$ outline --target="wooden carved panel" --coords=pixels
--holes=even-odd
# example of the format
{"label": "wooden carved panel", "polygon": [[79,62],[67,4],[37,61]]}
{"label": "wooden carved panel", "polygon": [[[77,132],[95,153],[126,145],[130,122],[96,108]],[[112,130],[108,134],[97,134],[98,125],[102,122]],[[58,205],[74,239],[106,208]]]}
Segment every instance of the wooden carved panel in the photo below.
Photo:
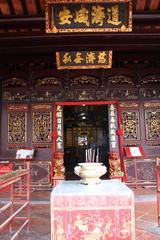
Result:
{"label": "wooden carved panel", "polygon": [[120,99],[138,99],[138,92],[136,88],[130,88],[132,89],[126,88],[116,88],[118,89],[114,88],[108,88],[106,91],[106,97],[109,99],[117,98]]}
{"label": "wooden carved panel", "polygon": [[3,101],[8,102],[28,102],[30,98],[30,94],[28,89],[27,88],[27,84],[28,84],[26,79],[24,79],[17,77],[11,77],[11,78],[4,80],[2,84],[3,90]]}
{"label": "wooden carved panel", "polygon": [[145,108],[160,108],[160,102],[159,101],[157,102],[145,102],[144,105]]}
{"label": "wooden carved panel", "polygon": [[160,75],[149,75],[142,77],[140,80],[140,84],[142,85],[147,84],[160,83]]}
{"label": "wooden carved panel", "polygon": [[126,169],[128,180],[128,182],[135,182],[136,180],[136,172],[135,163],[136,162],[132,161],[127,160],[125,163]]}
{"label": "wooden carved panel", "polygon": [[137,180],[140,181],[155,181],[156,179],[156,161],[147,159],[143,159],[145,160],[138,160],[137,159],[136,164]]}
{"label": "wooden carved panel", "polygon": [[149,99],[149,98],[151,99],[155,99],[160,98],[160,89],[158,85],[157,87],[153,88],[140,88],[139,93],[140,91],[140,98],[145,98],[143,99],[147,98]]}
{"label": "wooden carved panel", "polygon": [[123,108],[132,108],[133,109],[134,108],[138,108],[139,106],[140,105],[136,102],[130,102],[126,101],[128,102],[120,102],[120,107]]}
{"label": "wooden carved panel", "polygon": [[81,86],[88,85],[99,86],[99,79],[96,79],[98,78],[92,76],[88,76],[84,75],[85,76],[80,76],[76,77],[73,79],[71,79],[71,86]]}
{"label": "wooden carved panel", "polygon": [[33,143],[51,143],[52,141],[52,134],[51,136],[52,130],[52,113],[51,108],[52,106],[48,104],[43,104],[41,105],[33,105],[32,108],[32,125],[32,139]]}
{"label": "wooden carved panel", "polygon": [[160,140],[160,109],[150,109],[145,110],[145,121],[146,125],[145,123],[146,131],[146,140],[151,140],[155,141],[156,140]]}
{"label": "wooden carved panel", "polygon": [[[30,176],[31,186],[37,187],[48,186],[51,184],[51,175],[50,177],[51,171],[51,162],[47,161],[37,161],[35,162],[31,162],[30,167]],[[21,169],[23,165],[22,163],[15,163],[16,166],[14,167],[17,169]]]}
{"label": "wooden carved panel", "polygon": [[96,100],[105,100],[106,98],[106,96],[105,91],[96,91]]}
{"label": "wooden carved panel", "polygon": [[8,105],[8,144],[22,144],[26,143],[27,139],[27,106],[25,105]]}
{"label": "wooden carved panel", "polygon": [[96,100],[95,99],[95,92],[91,90],[78,90],[76,94],[77,98],[77,100],[82,101]]}
{"label": "wooden carved panel", "polygon": [[107,83],[108,85],[119,84],[123,84],[123,85],[125,84],[130,85],[134,85],[134,83],[132,77],[130,77],[123,75],[115,75],[107,78]]}
{"label": "wooden carved panel", "polygon": [[43,77],[45,78],[40,78],[36,80],[35,86],[37,87],[50,86],[61,86],[62,84],[62,79],[55,77]]}
{"label": "wooden carved panel", "polygon": [[27,81],[28,80],[17,77],[12,77],[8,79],[6,79],[3,83],[3,88],[18,87],[27,87]]}
{"label": "wooden carved panel", "polygon": [[28,90],[27,90],[23,88],[23,89],[18,88],[20,89],[5,90],[3,93],[3,101],[8,102],[18,102],[16,103],[21,102],[29,102],[30,98],[30,94]]}
{"label": "wooden carved panel", "polygon": [[64,95],[64,99],[67,100],[74,100],[75,99],[75,95],[74,97],[75,94],[74,91],[70,90],[65,90]]}
{"label": "wooden carved panel", "polygon": [[46,90],[47,91],[40,90],[42,91],[38,90],[33,90],[31,93],[31,101],[34,102],[50,102],[57,101],[61,99],[62,99],[63,96],[62,91],[58,91]]}
{"label": "wooden carved panel", "polygon": [[138,99],[138,92],[136,88],[134,88],[128,89],[130,88],[126,89],[125,88],[121,89],[117,89],[116,92],[116,96],[120,97],[118,98],[121,99]]}
{"label": "wooden carved panel", "polygon": [[134,110],[130,110],[131,109],[127,110],[123,110],[122,113],[122,121],[124,133],[124,139],[127,140],[140,140],[140,135],[139,118],[139,111],[135,109]]}

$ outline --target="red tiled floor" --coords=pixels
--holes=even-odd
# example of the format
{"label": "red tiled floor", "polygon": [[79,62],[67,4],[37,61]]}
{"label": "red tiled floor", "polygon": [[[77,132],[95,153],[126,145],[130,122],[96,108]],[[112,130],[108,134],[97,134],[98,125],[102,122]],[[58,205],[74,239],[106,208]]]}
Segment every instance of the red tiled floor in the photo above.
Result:
{"label": "red tiled floor", "polygon": [[160,240],[160,229],[158,226],[157,207],[156,188],[154,188],[148,189],[142,188],[137,191],[138,190],[134,190],[135,196],[135,212],[136,232],[136,240]]}

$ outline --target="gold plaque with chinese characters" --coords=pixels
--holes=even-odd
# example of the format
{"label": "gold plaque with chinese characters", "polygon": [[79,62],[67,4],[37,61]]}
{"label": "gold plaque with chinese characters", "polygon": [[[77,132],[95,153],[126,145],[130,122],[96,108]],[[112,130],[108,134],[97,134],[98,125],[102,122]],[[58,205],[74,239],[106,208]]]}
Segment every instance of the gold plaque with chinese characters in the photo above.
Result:
{"label": "gold plaque with chinese characters", "polygon": [[57,69],[63,70],[64,69],[84,69],[103,68],[111,68],[112,66],[112,51],[70,51],[68,52],[56,52],[56,57]]}
{"label": "gold plaque with chinese characters", "polygon": [[54,33],[77,32],[123,32],[132,31],[132,0],[97,0],[99,1],[85,0],[77,1],[73,0],[67,1],[69,0],[63,0],[59,1],[55,0],[47,0],[46,3],[46,12],[45,10],[46,18],[46,33]]}

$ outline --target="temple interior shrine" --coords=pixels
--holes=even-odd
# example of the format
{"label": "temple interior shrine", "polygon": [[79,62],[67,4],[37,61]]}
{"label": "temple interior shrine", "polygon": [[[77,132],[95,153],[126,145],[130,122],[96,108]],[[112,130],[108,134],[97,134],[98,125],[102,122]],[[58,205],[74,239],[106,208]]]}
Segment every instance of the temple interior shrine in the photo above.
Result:
{"label": "temple interior shrine", "polygon": [[[45,32],[45,12],[44,1],[1,1],[0,23],[1,27],[0,36],[1,115],[0,161],[13,161],[17,149],[24,148],[35,149],[34,159],[31,163],[31,185],[48,187],[53,184],[54,172],[54,151],[64,152],[63,159],[66,170],[64,175],[73,177],[71,172],[76,164],[84,160],[85,156],[85,149],[90,148],[90,145],[99,150],[100,161],[107,165],[110,151],[116,151],[118,155],[124,162],[128,182],[142,184],[148,183],[155,184],[156,180],[155,172],[156,160],[160,151],[160,104],[160,100],[159,21],[159,1],[132,1],[133,9],[133,28],[131,32],[70,32],[53,34]],[[102,68],[64,69],[58,70],[56,64],[56,51],[80,51],[84,50],[88,51],[95,50],[112,50],[112,67],[108,69]],[[54,146],[55,138],[52,133],[57,131],[56,120],[54,116],[55,107],[61,102],[63,114],[61,128],[63,132],[60,149]],[[141,156],[135,157],[126,155],[125,147],[142,147],[145,153]],[[120,157],[119,135],[115,133],[118,128],[118,117],[122,123],[120,127],[123,131]],[[86,143],[83,147],[78,142],[78,137],[86,139]],[[112,107],[115,107],[115,119],[111,119]],[[111,128],[111,121],[115,121],[115,130]],[[118,105],[120,114],[116,114]]]}
{"label": "temple interior shrine", "polygon": [[[55,188],[55,192],[52,197],[55,202],[60,190],[57,186],[62,183],[67,195],[67,184],[80,180],[80,176],[74,172],[75,167],[83,163],[92,164],[102,164],[106,167],[106,171],[101,178],[104,182],[108,180],[113,181],[113,193],[115,183],[123,184],[120,188],[128,193],[128,202],[133,200],[132,194],[124,188],[157,188],[157,181],[160,181],[160,174],[156,174],[156,170],[160,164],[160,7],[160,0],[121,0],[89,1],[23,0],[0,0],[0,157],[0,177],[7,172],[13,178],[20,192],[23,188],[19,182],[19,178],[24,178],[21,183],[24,183],[34,191],[50,191]],[[98,227],[87,224],[83,236],[73,231],[75,235],[74,240],[105,239],[112,227],[103,234],[98,235]],[[115,239],[135,240],[134,228],[131,224],[132,234],[118,230],[117,234],[123,234]],[[71,236],[65,238],[63,234],[57,235],[52,231],[51,240],[71,240]],[[55,213],[59,222],[59,231],[63,231],[62,218],[58,219],[61,213]],[[78,230],[81,215],[74,217],[74,224]],[[28,205],[24,203],[25,208],[27,205],[26,226],[30,220]],[[133,221],[131,212],[131,219],[127,217],[115,224],[121,225],[123,221]],[[95,217],[94,221],[100,229],[100,221]],[[2,177],[2,184],[8,184],[6,178]],[[18,178],[11,174],[13,170],[17,173]],[[96,235],[90,236],[90,228]],[[158,208],[160,213],[160,196],[159,198]],[[91,221],[85,214],[85,221]],[[58,203],[52,208],[59,209]],[[29,165],[24,164],[24,160],[29,161]],[[112,221],[112,217],[108,217],[108,221]],[[108,239],[112,239],[112,235],[108,235]],[[79,206],[73,204],[73,209]],[[128,208],[133,210],[133,204]],[[29,200],[29,191],[26,196]],[[24,197],[22,193],[18,196]],[[102,186],[102,191],[106,188]]]}

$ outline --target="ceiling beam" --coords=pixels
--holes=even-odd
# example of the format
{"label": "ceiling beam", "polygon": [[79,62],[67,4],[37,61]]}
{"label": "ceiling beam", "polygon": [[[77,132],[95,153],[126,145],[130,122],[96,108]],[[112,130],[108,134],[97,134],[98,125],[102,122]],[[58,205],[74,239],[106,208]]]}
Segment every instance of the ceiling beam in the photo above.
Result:
{"label": "ceiling beam", "polygon": [[[76,35],[54,36],[49,34],[34,36],[28,36],[8,37],[0,38],[0,53],[3,54],[14,52],[24,53],[22,51],[34,52],[37,48],[39,52],[42,51],[48,51],[53,52],[58,51],[81,50],[85,49],[90,50],[94,49],[98,50],[109,49],[116,51],[118,50],[125,51],[129,51],[133,50],[144,51],[142,50],[148,51],[152,50],[155,51],[159,51],[160,47],[160,34],[145,34],[125,33],[109,34],[103,35],[94,35],[92,34],[84,36]],[[88,42],[90,43],[88,46]]]}

